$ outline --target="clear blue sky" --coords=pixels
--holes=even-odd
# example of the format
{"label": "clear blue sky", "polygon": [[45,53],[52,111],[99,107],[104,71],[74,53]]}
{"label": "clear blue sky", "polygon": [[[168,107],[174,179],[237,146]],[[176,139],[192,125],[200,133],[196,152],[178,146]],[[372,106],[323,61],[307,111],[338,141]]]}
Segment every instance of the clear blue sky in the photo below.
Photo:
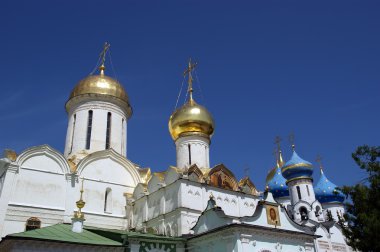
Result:
{"label": "clear blue sky", "polygon": [[[167,129],[168,118],[173,111],[182,80],[182,73],[190,56],[199,62],[197,73],[202,91],[203,99],[196,84],[195,97],[198,102],[206,106],[213,115],[216,122],[216,128],[211,147],[211,164],[223,163],[233,171],[239,179],[244,175],[244,167],[250,167],[250,176],[259,189],[263,189],[267,172],[275,163],[273,153],[275,135],[280,135],[285,140],[282,144],[285,159],[290,158],[290,147],[287,139],[290,132],[295,132],[298,155],[315,164],[317,154],[323,155],[326,175],[338,185],[355,183],[365,176],[352,161],[351,154],[361,144],[379,145],[380,47],[380,7],[377,1],[117,1],[2,1],[0,9],[1,49],[0,149],[11,148],[19,152],[31,146],[47,144],[63,152],[68,117],[63,107],[71,90],[77,82],[92,71],[104,41],[110,42],[112,59],[117,78],[125,87],[130,97],[134,112],[128,126],[128,159],[154,171],[166,170],[168,166],[175,164],[175,148]],[[314,174],[320,176],[316,168]],[[116,76],[109,70],[109,75]]]}

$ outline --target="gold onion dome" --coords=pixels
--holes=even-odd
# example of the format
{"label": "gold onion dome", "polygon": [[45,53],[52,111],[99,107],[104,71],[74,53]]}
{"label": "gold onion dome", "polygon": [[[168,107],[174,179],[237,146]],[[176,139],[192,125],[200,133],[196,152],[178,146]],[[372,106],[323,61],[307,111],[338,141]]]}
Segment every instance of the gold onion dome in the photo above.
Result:
{"label": "gold onion dome", "polygon": [[184,76],[188,75],[188,86],[189,100],[181,107],[174,111],[169,120],[169,131],[173,139],[176,140],[180,137],[185,136],[198,135],[209,138],[211,137],[214,131],[214,123],[213,119],[211,115],[206,108],[196,103],[193,99],[193,89],[192,84],[193,80],[192,76],[192,72],[198,64],[196,63],[192,63],[190,58],[188,68],[184,71]]}
{"label": "gold onion dome", "polygon": [[70,96],[66,104],[66,110],[69,111],[72,101],[75,98],[86,96],[107,97],[116,99],[120,104],[127,112],[129,117],[132,113],[132,111],[127,93],[121,83],[114,79],[104,74],[105,68],[104,63],[105,59],[105,55],[110,45],[106,43],[103,51],[100,57],[103,57],[101,66],[99,68],[99,75],[90,75],[80,81],[74,88],[71,92]]}
{"label": "gold onion dome", "polygon": [[198,104],[191,98],[187,103],[178,109],[170,116],[169,123],[169,130],[173,140],[177,140],[180,136],[197,135],[206,136],[204,137],[210,138],[214,131],[214,123],[213,119],[211,115],[206,108]]}

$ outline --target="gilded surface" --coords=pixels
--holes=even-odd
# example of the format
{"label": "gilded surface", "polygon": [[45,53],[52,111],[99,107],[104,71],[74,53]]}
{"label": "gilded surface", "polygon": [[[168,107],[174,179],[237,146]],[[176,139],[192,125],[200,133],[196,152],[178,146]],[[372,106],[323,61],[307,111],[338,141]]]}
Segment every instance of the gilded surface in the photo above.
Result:
{"label": "gilded surface", "polygon": [[169,130],[171,135],[174,140],[178,139],[179,136],[186,134],[198,134],[203,135],[209,137],[213,134],[214,130],[214,122],[212,117],[210,113],[203,106],[199,105],[193,100],[189,100],[186,104],[174,112],[171,116],[169,120]]}
{"label": "gilded surface", "polygon": [[[124,88],[119,82],[112,78],[102,74],[98,75],[91,75],[84,79],[80,81],[72,91],[70,95],[69,100],[75,97],[80,96],[86,94],[94,94],[111,96],[117,98],[121,100],[129,105],[129,101],[128,96]],[[67,106],[66,107],[68,110]]]}
{"label": "gilded surface", "polygon": [[285,171],[290,169],[295,168],[301,167],[308,168],[312,169],[312,165],[307,163],[298,163],[296,164],[290,165],[286,167],[284,167],[282,168],[282,172],[286,172]]}

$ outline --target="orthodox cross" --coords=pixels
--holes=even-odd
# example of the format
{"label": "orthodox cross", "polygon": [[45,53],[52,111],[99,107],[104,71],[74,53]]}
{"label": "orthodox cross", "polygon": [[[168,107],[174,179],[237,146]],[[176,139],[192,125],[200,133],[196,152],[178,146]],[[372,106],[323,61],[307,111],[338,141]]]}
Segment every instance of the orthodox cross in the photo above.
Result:
{"label": "orthodox cross", "polygon": [[104,66],[105,61],[106,57],[106,54],[110,47],[110,44],[107,42],[105,42],[103,49],[103,50],[100,55],[102,64],[101,65],[103,68]]}
{"label": "orthodox cross", "polygon": [[291,144],[293,152],[295,149],[295,137],[293,131],[289,136],[289,141]]}
{"label": "orthodox cross", "polygon": [[188,68],[184,70],[184,76],[188,75],[188,91],[190,95],[190,99],[192,102],[193,98],[192,95],[193,91],[193,87],[192,84],[193,80],[192,75],[192,71],[196,68],[197,64],[196,62],[194,63],[191,62],[191,57],[188,64]]}
{"label": "orthodox cross", "polygon": [[275,139],[275,143],[277,147],[278,152],[280,149],[280,144],[282,140],[280,137],[281,136],[276,136]]}
{"label": "orthodox cross", "polygon": [[250,169],[247,164],[246,167],[245,166],[244,171],[245,177],[249,177],[249,173]]}
{"label": "orthodox cross", "polygon": [[321,172],[323,170],[322,159],[322,158],[318,153],[316,160],[317,163],[319,164]]}

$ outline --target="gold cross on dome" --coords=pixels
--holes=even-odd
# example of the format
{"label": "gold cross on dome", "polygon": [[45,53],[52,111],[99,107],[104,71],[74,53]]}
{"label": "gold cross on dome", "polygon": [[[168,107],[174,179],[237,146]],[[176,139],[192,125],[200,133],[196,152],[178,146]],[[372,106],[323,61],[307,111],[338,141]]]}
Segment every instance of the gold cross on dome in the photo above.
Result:
{"label": "gold cross on dome", "polygon": [[198,63],[192,63],[191,58],[189,60],[188,67],[184,72],[184,76],[188,75],[188,91],[190,95],[190,98],[191,102],[193,99],[192,95],[193,91],[193,87],[192,84],[193,80],[192,76],[192,72],[196,67]]}
{"label": "gold cross on dome", "polygon": [[316,161],[319,165],[321,170],[323,170],[322,159],[322,158],[318,153],[316,160]]}
{"label": "gold cross on dome", "polygon": [[110,44],[107,42],[105,42],[103,49],[103,50],[100,55],[100,57],[102,58],[102,62],[101,60],[102,63],[101,66],[104,67],[105,60],[106,54],[110,47]]}
{"label": "gold cross on dome", "polygon": [[294,152],[295,148],[295,136],[293,132],[291,134],[290,132],[289,139],[290,144],[291,142],[292,149]]}
{"label": "gold cross on dome", "polygon": [[249,173],[250,169],[247,165],[244,169],[244,171],[245,177],[249,177]]}

